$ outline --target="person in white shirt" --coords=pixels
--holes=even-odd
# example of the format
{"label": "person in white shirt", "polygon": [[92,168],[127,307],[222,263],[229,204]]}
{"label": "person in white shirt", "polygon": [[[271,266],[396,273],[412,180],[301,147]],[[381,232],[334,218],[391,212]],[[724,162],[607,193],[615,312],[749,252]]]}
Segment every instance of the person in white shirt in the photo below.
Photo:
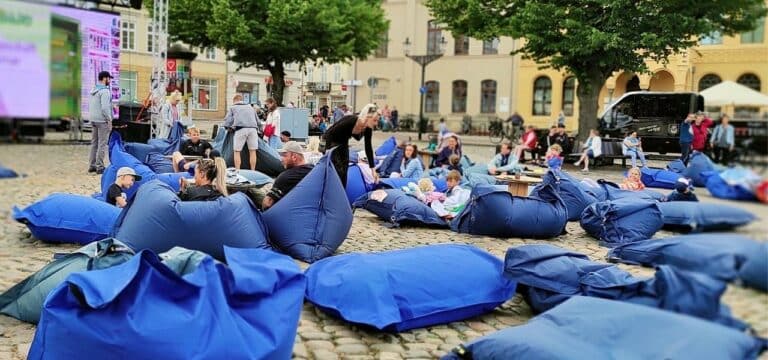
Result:
{"label": "person in white shirt", "polygon": [[602,147],[600,135],[598,130],[592,129],[590,132],[590,136],[584,146],[583,145],[584,150],[581,157],[578,161],[573,164],[578,167],[584,161],[584,167],[581,172],[588,172],[589,160],[591,158],[595,158],[601,156],[601,151]]}
{"label": "person in white shirt", "polygon": [[265,104],[269,113],[267,117],[265,131],[265,136],[268,143],[275,150],[282,148],[282,143],[280,137],[281,132],[280,113],[276,102],[272,97],[265,100]]}

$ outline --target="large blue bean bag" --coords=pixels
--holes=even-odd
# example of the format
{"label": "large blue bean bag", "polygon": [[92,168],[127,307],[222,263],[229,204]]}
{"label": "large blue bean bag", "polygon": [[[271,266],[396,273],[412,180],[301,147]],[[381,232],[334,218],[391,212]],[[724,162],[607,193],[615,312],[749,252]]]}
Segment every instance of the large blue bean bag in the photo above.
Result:
{"label": "large blue bean bag", "polygon": [[442,360],[464,360],[468,359],[501,360],[513,359],[542,360],[556,359],[569,360],[591,359],[596,360],[631,359],[755,359],[766,347],[766,341],[735,330],[692,317],[628,303],[595,298],[575,296],[557,307],[532,319],[523,325],[508,328],[473,340],[466,345],[460,346],[445,356]]}
{"label": "large blue bean bag", "polygon": [[729,230],[739,226],[745,225],[757,219],[753,214],[748,211],[735,207],[721,204],[681,201],[674,201],[672,202],[663,202],[658,204],[664,223],[665,228],[686,232],[691,231],[708,231]]}
{"label": "large blue bean bag", "polygon": [[264,221],[269,231],[269,237],[273,246],[295,258],[310,263],[332,255],[347,237],[353,221],[353,214],[343,186],[337,172],[330,161],[333,150],[329,150],[320,160],[305,178],[276,204],[263,213]]}
{"label": "large blue bean bag", "polygon": [[597,186],[587,186],[583,181],[579,184],[587,194],[595,198],[595,201],[600,201],[615,200],[625,198],[635,198],[658,201],[663,201],[667,198],[665,195],[657,191],[647,189],[636,191],[624,190],[620,188],[618,184],[601,179],[597,181]]}
{"label": "large blue bean bag", "polygon": [[704,273],[726,281],[741,280],[747,285],[768,292],[768,245],[754,241],[741,235],[729,233],[707,233],[676,236],[655,240],[639,241],[622,245],[610,250],[607,256],[609,260],[646,266],[669,265],[682,269]]}
{"label": "large blue bean bag", "polygon": [[591,236],[599,240],[603,246],[611,247],[621,244],[650,238],[661,229],[664,223],[658,205],[655,201],[638,198],[628,197],[608,201],[598,202],[587,207],[582,214],[580,221],[581,227]]}
{"label": "large blue bean bag", "polygon": [[[256,170],[261,172],[270,176],[277,176],[284,170],[279,153],[271,147],[263,139],[259,138],[258,143]],[[216,137],[212,143],[212,147],[220,152],[228,167],[234,167],[234,132],[229,132],[224,128],[220,126]],[[249,159],[250,155],[246,145],[240,150],[241,160],[241,169],[249,169]]]}
{"label": "large blue bean bag", "polygon": [[[412,196],[405,194],[402,190],[396,189],[384,189],[371,192],[357,199],[353,204],[353,208],[363,208],[378,216],[381,219],[390,222],[395,226],[399,226],[403,225],[410,226],[448,227],[448,223],[444,220],[429,206]],[[383,200],[379,201],[373,193],[381,194],[382,191],[386,195]]]}
{"label": "large blue bean bag", "polygon": [[400,172],[400,167],[404,154],[404,150],[401,148],[396,148],[390,153],[385,157],[379,165],[377,170],[379,174],[382,178],[386,178],[390,176],[394,172]]}
{"label": "large blue bean bag", "polygon": [[644,166],[641,170],[641,182],[647,187],[670,189],[674,189],[678,179],[681,177],[680,174],[669,170],[648,168]]}
{"label": "large blue bean bag", "polygon": [[508,278],[519,283],[519,291],[535,312],[547,311],[573,296],[583,295],[636,303],[682,313],[721,323],[728,326],[745,329],[748,325],[731,317],[727,307],[720,304],[720,299],[726,288],[726,284],[722,281],[703,274],[681,271],[668,266],[659,267],[654,277],[644,279],[635,277],[614,265],[592,262],[584,255],[546,244],[538,244],[510,248],[506,253],[504,274]]}
{"label": "large blue bean bag", "polygon": [[529,197],[517,197],[504,190],[497,190],[494,186],[480,185],[472,190],[471,196],[468,204],[451,222],[451,229],[457,232],[505,238],[513,237],[528,238],[550,238],[555,237],[563,233],[567,222],[568,214],[564,203],[558,194],[558,187],[553,173],[548,173],[542,182]]}
{"label": "large blue bean bag", "polygon": [[380,146],[375,149],[375,156],[385,156],[390,154],[394,151],[397,146],[397,141],[395,137],[391,135],[391,137],[384,141]]}
{"label": "large blue bean bag", "polygon": [[706,185],[706,177],[703,176],[703,173],[716,170],[716,166],[706,154],[699,152],[695,152],[690,156],[687,168],[681,173],[684,177],[692,179],[694,186],[703,187]]}
{"label": "large blue bean bag", "polygon": [[157,148],[149,144],[132,142],[127,142],[124,146],[125,151],[133,156],[137,159],[143,162],[146,161],[150,153],[158,153],[162,154],[163,148]]}
{"label": "large blue bean bag", "polygon": [[244,193],[236,193],[228,197],[222,197],[214,201],[181,201],[175,192],[167,185],[159,181],[153,181],[141,187],[132,202],[124,209],[115,225],[113,236],[137,251],[148,249],[158,253],[166,251],[176,246],[202,251],[220,260],[224,258],[223,246],[242,248],[269,248],[267,237],[267,229],[262,220],[262,216]]}
{"label": "large blue bean bag", "polygon": [[173,173],[174,171],[171,159],[166,158],[162,153],[153,152],[148,154],[145,163],[150,169],[156,173],[160,174],[165,173]]}
{"label": "large blue bean bag", "polygon": [[[379,188],[392,189],[400,189],[405,186],[412,182],[418,184],[420,179],[408,178],[385,178],[379,180],[378,186]],[[445,193],[448,189],[446,180],[434,177],[430,177],[436,191]]]}
{"label": "large blue bean bag", "polygon": [[17,207],[13,207],[13,216],[16,221],[26,224],[34,237],[42,241],[56,243],[68,243],[85,244],[108,237],[120,213],[119,208],[93,198],[79,195],[55,193],[21,210]]}
{"label": "large blue bean bag", "polygon": [[[486,174],[474,173],[469,173],[465,171],[461,181],[461,185],[466,187],[473,188],[479,185],[497,185],[496,177]],[[438,179],[442,181],[445,181],[445,179]]]}
{"label": "large blue bean bag", "polygon": [[686,167],[685,163],[682,160],[679,159],[672,161],[667,164],[667,170],[680,174],[681,174],[685,171]]}
{"label": "large blue bean bag", "polygon": [[186,359],[196,358],[241,359],[288,359],[291,355],[302,305],[306,281],[297,265],[289,258],[267,250],[226,248],[227,267],[207,256],[193,272],[182,277],[170,270],[152,252],[144,251],[123,264],[102,270],[71,274],[46,300],[40,323],[29,352],[29,359]]}
{"label": "large blue bean bag", "polygon": [[349,322],[368,325],[380,330],[402,331],[461,320],[491,311],[514,295],[515,283],[502,277],[502,262],[491,254],[470,245],[441,244],[377,253],[355,253],[341,255],[322,260],[310,266],[306,273],[308,284],[305,298],[322,309]]}
{"label": "large blue bean bag", "polygon": [[5,178],[13,178],[18,177],[18,175],[14,170],[4,167],[0,165],[0,179]]}
{"label": "large blue bean bag", "polygon": [[757,201],[757,198],[754,192],[739,185],[729,185],[718,173],[712,172],[702,174],[702,178],[706,178],[705,182],[705,186],[713,197],[731,200],[750,201]]}
{"label": "large blue bean bag", "polygon": [[365,180],[363,173],[359,166],[355,164],[351,164],[348,169],[347,176],[347,181],[345,191],[350,204],[353,204],[355,200],[364,195],[373,189],[373,186],[368,184]]}
{"label": "large blue bean bag", "polygon": [[554,173],[557,177],[559,186],[558,188],[560,196],[566,207],[569,221],[574,221],[579,220],[584,209],[591,204],[596,202],[597,200],[593,195],[585,191],[576,179],[564,171],[555,171]]}

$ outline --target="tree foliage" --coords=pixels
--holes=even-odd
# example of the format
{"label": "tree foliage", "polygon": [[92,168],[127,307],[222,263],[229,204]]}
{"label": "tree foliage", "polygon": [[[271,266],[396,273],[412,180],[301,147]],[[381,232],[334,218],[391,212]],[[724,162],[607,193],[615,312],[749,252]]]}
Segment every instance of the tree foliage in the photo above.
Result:
{"label": "tree foliage", "polygon": [[323,61],[329,63],[345,62],[357,58],[365,58],[376,49],[389,26],[379,1],[371,0],[171,0],[169,12],[169,32],[171,39],[200,47],[216,47],[226,50],[232,60],[244,67],[253,66],[270,71],[275,85],[273,94],[278,103],[282,103],[284,64]]}
{"label": "tree foliage", "polygon": [[577,93],[580,101],[580,119],[579,134],[584,137],[588,129],[594,126],[599,90],[614,71],[648,72],[645,60],[650,59],[665,63],[672,54],[678,53],[696,44],[698,36],[717,31],[725,35],[752,30],[758,19],[766,14],[765,0],[505,0],[427,0],[427,5],[435,18],[454,32],[485,39],[500,36],[526,39],[516,53],[550,67],[574,74],[579,82]]}

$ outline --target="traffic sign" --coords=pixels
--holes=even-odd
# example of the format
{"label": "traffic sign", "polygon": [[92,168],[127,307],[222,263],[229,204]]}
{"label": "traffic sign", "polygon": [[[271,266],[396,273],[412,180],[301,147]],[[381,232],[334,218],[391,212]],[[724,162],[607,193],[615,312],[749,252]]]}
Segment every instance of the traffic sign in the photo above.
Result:
{"label": "traffic sign", "polygon": [[421,94],[425,94],[427,91],[427,90],[426,86],[421,86],[423,87],[420,87],[419,91]]}
{"label": "traffic sign", "polygon": [[367,81],[368,86],[372,88],[376,88],[378,84],[378,79],[374,77],[369,77]]}

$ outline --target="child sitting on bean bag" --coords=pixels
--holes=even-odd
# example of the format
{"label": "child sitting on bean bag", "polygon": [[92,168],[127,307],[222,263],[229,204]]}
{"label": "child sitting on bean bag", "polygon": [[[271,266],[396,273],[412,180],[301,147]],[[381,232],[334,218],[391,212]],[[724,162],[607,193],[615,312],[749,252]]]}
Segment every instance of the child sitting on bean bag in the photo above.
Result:
{"label": "child sitting on bean bag", "polygon": [[446,193],[446,197],[444,201],[433,201],[431,204],[431,208],[441,217],[448,220],[452,219],[464,209],[470,197],[470,191],[462,188],[459,184],[462,178],[461,174],[457,170],[453,170],[448,173],[446,179],[448,190]]}
{"label": "child sitting on bean bag", "polygon": [[555,170],[560,170],[562,166],[563,162],[563,158],[561,155],[562,151],[562,147],[558,144],[552,144],[549,148],[546,154],[545,163],[550,169]]}
{"label": "child sitting on bean bag", "polygon": [[621,189],[635,191],[644,190],[645,187],[641,180],[641,172],[639,168],[633,166],[629,171],[624,181],[620,186]]}
{"label": "child sitting on bean bag", "polygon": [[670,193],[665,199],[667,201],[688,201],[697,202],[699,201],[697,197],[693,192],[693,186],[690,180],[686,178],[679,178],[675,186],[675,190]]}

